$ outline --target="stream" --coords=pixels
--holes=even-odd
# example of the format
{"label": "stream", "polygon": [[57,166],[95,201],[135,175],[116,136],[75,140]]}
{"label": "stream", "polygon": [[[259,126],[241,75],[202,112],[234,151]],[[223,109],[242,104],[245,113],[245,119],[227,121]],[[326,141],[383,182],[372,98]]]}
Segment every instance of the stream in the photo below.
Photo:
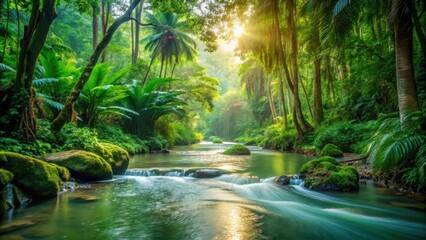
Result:
{"label": "stream", "polygon": [[[426,203],[378,188],[369,183],[356,193],[323,193],[311,191],[299,185],[281,186],[272,183],[275,176],[297,173],[301,166],[311,158],[305,155],[263,150],[257,147],[250,147],[253,153],[249,156],[227,156],[219,154],[233,143],[213,144],[204,142],[196,145],[177,147],[168,154],[143,154],[132,157],[129,168],[125,176],[114,176],[113,180],[87,184],[72,192],[62,194],[58,198],[38,203],[11,211],[3,217],[1,224],[14,224],[26,226],[19,230],[0,235],[0,239],[187,239],[230,239],[234,240],[253,239],[426,239]],[[198,173],[199,177],[217,175],[221,175],[213,178],[194,178]]]}

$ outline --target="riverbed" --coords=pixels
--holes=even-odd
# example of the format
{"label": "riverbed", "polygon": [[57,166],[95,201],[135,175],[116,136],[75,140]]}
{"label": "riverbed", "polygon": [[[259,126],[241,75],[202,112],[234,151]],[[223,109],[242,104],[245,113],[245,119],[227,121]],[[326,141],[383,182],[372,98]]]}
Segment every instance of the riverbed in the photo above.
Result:
{"label": "riverbed", "polygon": [[[249,156],[225,156],[220,153],[233,143],[213,144],[204,142],[199,144],[174,148],[169,154],[143,154],[132,157],[128,171],[125,176],[115,176],[111,181],[92,183],[83,186],[75,191],[63,194],[56,199],[33,204],[10,212],[3,217],[1,224],[24,224],[20,230],[0,235],[0,239],[198,239],[392,239],[424,239],[426,235],[426,203],[378,188],[369,183],[356,193],[322,193],[311,191],[296,183],[290,186],[279,186],[273,183],[273,179],[280,175],[297,173],[301,166],[312,158],[305,155],[264,150],[257,147],[250,147],[253,153]],[[221,175],[213,178],[193,178],[195,172]]]}

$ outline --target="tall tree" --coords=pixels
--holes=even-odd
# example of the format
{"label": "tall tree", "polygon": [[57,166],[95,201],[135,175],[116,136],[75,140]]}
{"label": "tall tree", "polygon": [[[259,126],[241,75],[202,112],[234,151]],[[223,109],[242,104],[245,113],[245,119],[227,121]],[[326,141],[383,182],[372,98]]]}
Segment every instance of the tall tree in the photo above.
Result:
{"label": "tall tree", "polygon": [[99,4],[97,0],[95,0],[91,2],[92,12],[92,42],[93,50],[95,50],[98,43],[98,20]]}
{"label": "tall tree", "polygon": [[401,123],[404,123],[408,116],[412,113],[419,110],[414,74],[413,55],[413,14],[410,9],[411,0],[408,1],[394,0],[392,10],[394,20],[395,36],[395,47],[396,69],[397,81],[398,99],[398,103]]}
{"label": "tall tree", "polygon": [[[141,25],[137,24],[133,27],[132,28],[132,53],[132,64],[136,64],[137,61],[139,56],[139,50],[140,30],[140,26]],[[136,7],[135,13],[135,17],[136,21],[140,22],[141,20],[144,7],[144,0],[142,0],[137,8]]]}
{"label": "tall tree", "polygon": [[151,61],[148,67],[148,70],[143,80],[142,85],[146,82],[148,74],[155,58],[159,58],[161,64],[160,73],[160,77],[167,77],[167,68],[168,64],[173,65],[170,75],[172,76],[176,65],[183,58],[188,60],[192,60],[196,54],[197,43],[186,33],[184,31],[187,26],[188,22],[181,19],[181,16],[171,13],[158,13],[156,14],[148,14],[149,21],[154,24],[152,28],[153,34],[143,39],[144,42],[146,42],[145,49],[151,51],[152,53]]}
{"label": "tall tree", "polygon": [[35,137],[37,125],[33,107],[35,95],[32,86],[36,64],[41,51],[44,45],[52,23],[56,16],[55,5],[55,0],[34,0],[31,5],[32,9],[28,25],[24,27],[24,32],[23,37],[20,41],[20,48],[19,57],[13,91],[4,99],[2,99],[2,112],[9,114],[7,117],[8,119],[4,129],[8,132],[23,129],[25,137],[29,140]]}

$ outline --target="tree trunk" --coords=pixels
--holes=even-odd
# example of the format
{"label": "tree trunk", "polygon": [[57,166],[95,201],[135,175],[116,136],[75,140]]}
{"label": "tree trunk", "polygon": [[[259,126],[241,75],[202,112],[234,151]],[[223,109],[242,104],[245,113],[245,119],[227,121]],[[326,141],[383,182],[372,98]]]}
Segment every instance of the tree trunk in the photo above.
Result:
{"label": "tree trunk", "polygon": [[282,78],[282,73],[283,72],[279,71],[278,75],[280,95],[280,99],[283,109],[283,110],[284,128],[286,129],[288,128],[287,113],[286,103],[285,99],[284,90],[284,86]]}
{"label": "tree trunk", "polygon": [[107,46],[111,40],[115,32],[121,24],[130,20],[131,18],[131,13],[141,0],[134,0],[123,15],[115,20],[111,26],[108,29],[105,35],[92,54],[77,82],[74,86],[67,99],[62,110],[56,119],[52,123],[50,128],[54,131],[60,131],[65,123],[69,121],[73,113],[73,107],[81,92],[84,86],[88,80],[100,56],[103,51]]}
{"label": "tree trunk", "polygon": [[378,39],[377,38],[376,30],[375,30],[373,17],[369,20],[371,21],[369,25],[370,25],[370,30],[372,35],[372,39],[374,40]]}
{"label": "tree trunk", "polygon": [[[108,3],[102,3],[102,32],[104,38],[107,32],[109,19],[111,14],[111,5],[108,1]],[[101,62],[105,62],[106,60],[106,49],[103,50],[101,57]]]}
{"label": "tree trunk", "polygon": [[20,42],[21,49],[19,55],[19,60],[17,66],[16,76],[10,104],[8,107],[16,109],[10,115],[9,127],[6,127],[8,131],[15,131],[18,129],[23,129],[25,138],[28,140],[35,138],[37,125],[34,110],[34,103],[35,93],[32,87],[32,82],[37,61],[41,51],[44,45],[52,23],[56,16],[55,5],[55,0],[44,0],[40,12],[40,0],[33,1],[31,16],[27,27],[25,25],[23,38]]}
{"label": "tree trunk", "polygon": [[399,2],[399,4],[394,6],[397,9],[393,9],[398,13],[395,23],[395,47],[396,69],[397,81],[398,103],[400,116],[400,120],[403,125],[408,116],[412,113],[419,110],[415,82],[413,60],[413,28],[412,17],[410,13],[404,10],[404,6],[405,2]]}
{"label": "tree trunk", "polygon": [[321,43],[320,40],[319,23],[319,19],[315,17],[314,21],[316,26],[314,27],[313,38],[312,43],[313,41],[313,49],[315,53],[314,66],[314,102],[314,121],[317,126],[320,124],[323,119],[323,109],[322,98],[321,75],[321,68],[320,47]]}
{"label": "tree trunk", "polygon": [[275,123],[276,123],[277,116],[276,114],[276,110],[272,93],[271,86],[271,79],[266,80],[268,81],[267,85],[268,97],[270,108],[274,124]]}
{"label": "tree trunk", "polygon": [[295,0],[289,0],[291,1],[286,1],[287,5],[287,9],[288,13],[287,18],[290,34],[291,54],[292,64],[294,91],[295,100],[294,104],[296,108],[296,112],[300,125],[301,129],[305,132],[312,130],[312,126],[308,123],[303,115],[302,109],[299,98],[298,94],[299,90],[298,85],[300,79],[298,65],[297,60],[298,52],[297,36],[295,18],[296,20],[296,4]]}
{"label": "tree trunk", "polygon": [[415,6],[413,0],[409,0],[409,2],[410,6],[409,6],[412,13],[412,17],[413,21],[417,36],[419,40],[420,45],[423,53],[423,58],[425,58],[426,56],[426,38],[423,31]]}
{"label": "tree trunk", "polygon": [[[326,58],[326,74],[327,84],[329,89],[328,90],[328,97],[330,102],[334,102],[336,99],[335,100],[335,95],[334,82],[332,73],[331,68],[330,55],[327,55]],[[331,90],[331,94],[330,92]]]}
{"label": "tree trunk", "polygon": [[92,5],[92,16],[93,14],[92,21],[92,35],[93,43],[92,41],[93,50],[95,50],[98,42],[98,17],[97,13],[98,11],[98,7],[97,3]]}
{"label": "tree trunk", "polygon": [[[135,41],[134,45],[135,49],[135,55],[133,60],[135,65],[139,56],[139,48],[140,30],[140,25],[137,24],[135,27]],[[141,20],[143,10],[144,0],[142,0],[136,10],[136,18],[139,23]]]}

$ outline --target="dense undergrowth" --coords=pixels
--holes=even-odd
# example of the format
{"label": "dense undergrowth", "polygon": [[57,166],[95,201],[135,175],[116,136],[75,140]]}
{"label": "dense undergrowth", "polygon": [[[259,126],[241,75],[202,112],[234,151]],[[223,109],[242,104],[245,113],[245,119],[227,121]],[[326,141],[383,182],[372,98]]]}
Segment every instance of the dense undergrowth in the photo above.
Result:
{"label": "dense undergrowth", "polygon": [[161,150],[172,147],[175,145],[185,145],[200,142],[203,136],[188,129],[179,123],[174,123],[166,131],[160,127],[153,135],[144,139],[125,132],[119,127],[111,125],[99,125],[94,128],[84,127],[79,127],[72,123],[67,123],[60,132],[55,133],[50,130],[50,124],[47,120],[38,120],[38,133],[37,138],[33,141],[26,141],[17,131],[16,136],[9,137],[5,137],[0,134],[0,148],[3,151],[9,151],[31,156],[41,156],[48,153],[76,149],[95,152],[99,142],[111,143],[121,147],[126,150],[129,154],[145,153],[151,150]]}

